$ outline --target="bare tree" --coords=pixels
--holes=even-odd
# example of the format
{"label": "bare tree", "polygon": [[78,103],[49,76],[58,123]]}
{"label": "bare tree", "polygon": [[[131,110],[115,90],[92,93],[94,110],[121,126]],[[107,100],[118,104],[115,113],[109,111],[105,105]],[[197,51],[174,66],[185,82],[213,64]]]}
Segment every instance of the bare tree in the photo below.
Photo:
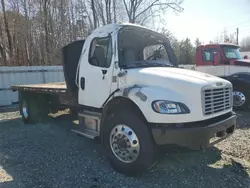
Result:
{"label": "bare tree", "polygon": [[111,23],[111,0],[105,0],[106,15],[106,19],[108,24]]}
{"label": "bare tree", "polygon": [[48,10],[49,0],[42,0],[42,4],[43,16],[44,21],[43,21],[45,36],[45,55],[44,53],[45,57],[44,55],[45,59],[45,63],[49,63],[47,62],[48,60],[48,56],[50,48],[49,47],[49,34],[48,19]]}
{"label": "bare tree", "polygon": [[100,18],[100,21],[101,19],[102,25],[106,25],[105,12],[104,13],[105,9],[103,3],[103,1],[101,0],[99,0],[95,2],[96,8],[95,6],[95,10],[97,14],[97,18],[98,22]]}
{"label": "bare tree", "polygon": [[[53,56],[60,50],[57,50],[66,44],[79,38],[86,37],[90,31],[100,26],[114,22],[121,22],[128,21],[141,24],[146,23],[151,23],[155,18],[166,10],[170,9],[178,12],[182,10],[181,5],[182,0],[107,0],[89,0],[85,1],[79,0],[1,0],[0,21],[0,64],[9,66],[20,65],[53,65]],[[161,32],[170,37],[172,35],[166,27]],[[159,9],[160,13],[156,13]]]}
{"label": "bare tree", "polygon": [[[117,12],[116,1],[118,0],[95,0],[94,6],[94,12],[96,12],[96,15],[97,23],[101,22],[101,25],[104,25],[112,23],[112,21],[115,21],[116,23],[117,14],[116,16]],[[91,8],[93,13],[93,4],[91,4]]]}
{"label": "bare tree", "polygon": [[116,7],[117,3],[116,5],[116,0],[113,0],[113,14],[114,22],[117,22],[117,18],[116,11],[117,8]]}
{"label": "bare tree", "polygon": [[169,8],[177,12],[181,12],[183,9],[181,6],[181,2],[182,4],[183,0],[138,0],[123,0],[124,5],[126,10],[127,15],[130,23],[135,23],[139,20],[140,22],[141,17],[144,16],[149,17],[153,16],[156,12],[163,11],[164,11]]}
{"label": "bare tree", "polygon": [[2,57],[2,62],[0,58],[0,66],[1,64],[6,65],[7,60],[5,51],[3,38],[5,37],[3,35],[2,24],[0,20],[0,57]]}
{"label": "bare tree", "polygon": [[94,28],[94,29],[97,28],[97,17],[96,12],[95,1],[93,0],[91,0],[91,7],[93,16]]}
{"label": "bare tree", "polygon": [[4,21],[5,29],[7,36],[9,48],[9,54],[11,58],[13,54],[13,51],[11,37],[8,24],[6,15],[5,6],[5,0],[1,0],[2,9],[3,13]]}
{"label": "bare tree", "polygon": [[196,38],[195,43],[195,47],[197,47],[201,45],[202,44],[200,40],[198,39],[200,38]]}

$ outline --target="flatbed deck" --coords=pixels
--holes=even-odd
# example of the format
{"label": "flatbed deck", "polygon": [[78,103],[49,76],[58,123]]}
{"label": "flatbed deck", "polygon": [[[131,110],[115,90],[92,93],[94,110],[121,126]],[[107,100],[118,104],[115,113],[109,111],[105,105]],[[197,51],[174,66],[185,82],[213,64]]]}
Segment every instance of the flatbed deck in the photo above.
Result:
{"label": "flatbed deck", "polygon": [[15,85],[11,86],[11,89],[14,91],[28,91],[48,93],[65,93],[67,89],[66,84],[65,82],[55,82],[53,83],[38,84],[20,85]]}

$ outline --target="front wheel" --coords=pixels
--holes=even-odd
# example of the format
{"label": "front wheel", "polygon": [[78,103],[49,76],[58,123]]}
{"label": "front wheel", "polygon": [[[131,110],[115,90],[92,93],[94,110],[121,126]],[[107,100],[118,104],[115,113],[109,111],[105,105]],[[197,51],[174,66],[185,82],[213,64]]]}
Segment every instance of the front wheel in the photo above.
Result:
{"label": "front wheel", "polygon": [[233,92],[233,105],[234,109],[239,110],[244,110],[248,108],[248,104],[249,98],[248,100],[249,95],[247,95],[247,92],[243,89],[235,89]]}
{"label": "front wheel", "polygon": [[117,112],[110,115],[105,122],[105,126],[103,136],[104,137],[103,142],[107,156],[113,168],[117,171],[125,175],[130,176],[135,176],[140,174],[152,165],[154,161],[155,157],[155,147],[153,142],[152,137],[146,124],[138,117],[130,111],[123,111]]}

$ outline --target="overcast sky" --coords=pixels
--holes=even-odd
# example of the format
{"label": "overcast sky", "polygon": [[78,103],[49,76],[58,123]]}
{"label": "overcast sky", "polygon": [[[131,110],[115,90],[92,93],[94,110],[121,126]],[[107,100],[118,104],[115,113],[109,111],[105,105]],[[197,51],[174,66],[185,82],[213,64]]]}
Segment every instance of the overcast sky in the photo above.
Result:
{"label": "overcast sky", "polygon": [[193,43],[197,36],[200,40],[206,43],[210,41],[210,40],[214,40],[217,35],[217,33],[222,32],[225,27],[228,31],[230,33],[236,32],[236,28],[239,27],[239,35],[240,39],[248,34],[250,37],[250,0],[184,0],[183,6],[184,12],[179,14],[178,16],[171,12],[166,15],[165,14],[168,28],[173,32],[178,39],[189,37]]}

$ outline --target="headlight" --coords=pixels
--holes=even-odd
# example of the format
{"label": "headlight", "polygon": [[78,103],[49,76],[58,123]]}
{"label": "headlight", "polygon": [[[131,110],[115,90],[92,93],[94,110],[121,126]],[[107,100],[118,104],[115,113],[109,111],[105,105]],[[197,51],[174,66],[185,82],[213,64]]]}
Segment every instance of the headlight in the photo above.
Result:
{"label": "headlight", "polygon": [[188,107],[184,104],[183,103],[170,101],[164,100],[160,100],[156,101],[153,101],[152,103],[152,107],[155,112],[163,114],[185,114],[190,113],[190,111]]}

